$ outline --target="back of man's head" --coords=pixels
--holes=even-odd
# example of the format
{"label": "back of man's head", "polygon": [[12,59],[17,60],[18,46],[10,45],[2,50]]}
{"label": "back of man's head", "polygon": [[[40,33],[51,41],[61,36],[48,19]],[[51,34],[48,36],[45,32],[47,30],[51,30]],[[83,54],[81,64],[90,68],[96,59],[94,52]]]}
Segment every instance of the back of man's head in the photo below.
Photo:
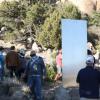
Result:
{"label": "back of man's head", "polygon": [[0,51],[2,51],[4,49],[1,45],[0,47]]}
{"label": "back of man's head", "polygon": [[36,55],[36,51],[32,50],[30,53],[31,58],[32,57]]}
{"label": "back of man's head", "polygon": [[11,46],[10,50],[11,48],[11,50],[15,50],[15,46]]}

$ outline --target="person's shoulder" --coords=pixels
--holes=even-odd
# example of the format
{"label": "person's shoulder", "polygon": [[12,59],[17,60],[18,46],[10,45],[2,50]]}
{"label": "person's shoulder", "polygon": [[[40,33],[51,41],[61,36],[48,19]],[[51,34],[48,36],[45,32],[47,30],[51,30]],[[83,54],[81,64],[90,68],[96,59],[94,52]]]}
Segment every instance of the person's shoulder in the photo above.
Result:
{"label": "person's shoulder", "polygon": [[99,70],[95,68],[94,71],[98,73],[100,73],[100,71]]}
{"label": "person's shoulder", "polygon": [[38,61],[39,59],[40,61],[44,59],[40,56],[36,56],[38,57]]}
{"label": "person's shoulder", "polygon": [[86,70],[86,66],[85,68],[81,68],[79,71],[79,73],[80,73]]}

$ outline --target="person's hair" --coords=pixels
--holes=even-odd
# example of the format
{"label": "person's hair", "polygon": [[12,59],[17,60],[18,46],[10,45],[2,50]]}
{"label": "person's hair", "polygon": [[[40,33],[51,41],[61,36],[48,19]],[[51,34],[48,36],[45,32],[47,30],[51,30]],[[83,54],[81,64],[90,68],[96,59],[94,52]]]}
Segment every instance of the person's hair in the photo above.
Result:
{"label": "person's hair", "polygon": [[15,50],[15,46],[11,46],[10,50],[11,48],[11,50]]}
{"label": "person's hair", "polygon": [[33,49],[33,51],[31,51],[30,56],[32,57],[36,55],[36,53]]}
{"label": "person's hair", "polygon": [[87,55],[92,55],[92,51],[91,50],[87,50]]}
{"label": "person's hair", "polygon": [[0,51],[2,51],[4,49],[1,45],[0,47]]}

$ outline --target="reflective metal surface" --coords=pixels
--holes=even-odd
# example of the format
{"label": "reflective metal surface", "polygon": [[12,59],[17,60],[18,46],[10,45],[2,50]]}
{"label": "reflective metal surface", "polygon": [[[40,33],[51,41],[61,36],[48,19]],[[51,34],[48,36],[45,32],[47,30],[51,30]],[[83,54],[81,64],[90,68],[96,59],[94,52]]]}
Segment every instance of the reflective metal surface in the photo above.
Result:
{"label": "reflective metal surface", "polygon": [[78,85],[76,83],[76,78],[78,71],[82,68],[86,66],[85,64],[87,51],[87,22],[82,20],[72,20],[62,19],[62,46],[63,62],[63,86],[66,87],[70,87]]}

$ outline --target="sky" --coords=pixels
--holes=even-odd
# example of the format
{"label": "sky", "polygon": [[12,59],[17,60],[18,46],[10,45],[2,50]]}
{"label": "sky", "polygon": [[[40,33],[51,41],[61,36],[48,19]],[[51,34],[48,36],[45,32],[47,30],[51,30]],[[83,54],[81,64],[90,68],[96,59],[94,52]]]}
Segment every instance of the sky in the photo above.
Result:
{"label": "sky", "polygon": [[69,85],[75,85],[76,83],[76,77],[78,72],[81,68],[85,67],[86,56],[87,50],[87,22],[83,20],[74,20],[66,19],[62,19],[62,45],[63,61],[63,79],[64,85],[67,85],[67,80],[74,81]]}

